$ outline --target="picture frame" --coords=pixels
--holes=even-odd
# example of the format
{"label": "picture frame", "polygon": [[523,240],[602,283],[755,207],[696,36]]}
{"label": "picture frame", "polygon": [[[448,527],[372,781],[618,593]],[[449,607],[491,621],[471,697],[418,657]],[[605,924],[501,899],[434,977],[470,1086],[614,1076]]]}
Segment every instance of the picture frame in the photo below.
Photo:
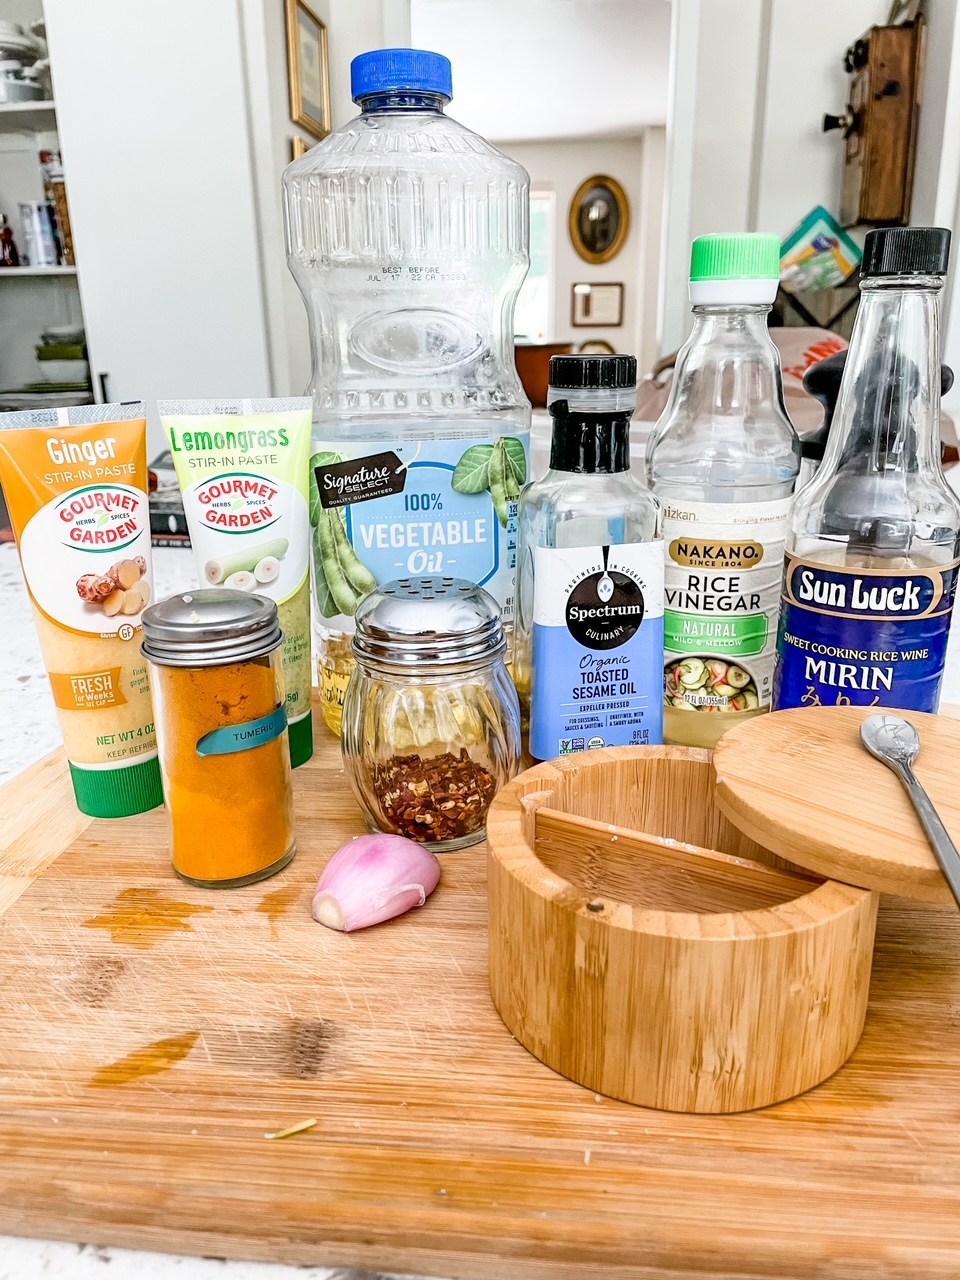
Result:
{"label": "picture frame", "polygon": [[572,285],[571,326],[576,327],[620,327],[623,322],[623,311],[624,283],[594,283],[580,282]]}
{"label": "picture frame", "polygon": [[327,27],[305,0],[285,0],[290,113],[293,123],[305,130],[317,140],[325,138],[331,130],[331,108]]}
{"label": "picture frame", "polygon": [[291,159],[295,161],[316,145],[316,140],[309,140],[298,134],[291,139]]}
{"label": "picture frame", "polygon": [[568,232],[576,252],[585,261],[595,265],[610,261],[621,251],[629,233],[630,225],[630,205],[623,187],[609,175],[595,174],[580,184],[571,202],[568,217]]}

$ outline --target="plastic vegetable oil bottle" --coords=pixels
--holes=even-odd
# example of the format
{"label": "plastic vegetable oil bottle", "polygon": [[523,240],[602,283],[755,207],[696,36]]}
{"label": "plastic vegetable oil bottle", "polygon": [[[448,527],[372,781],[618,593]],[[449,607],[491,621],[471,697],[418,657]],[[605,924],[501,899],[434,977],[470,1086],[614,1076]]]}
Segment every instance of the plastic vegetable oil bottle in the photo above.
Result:
{"label": "plastic vegetable oil bottle", "polygon": [[362,55],[352,61],[352,92],[361,114],[286,168],[283,181],[288,263],[305,299],[312,341],[314,414],[311,477],[314,594],[322,701],[327,724],[339,733],[343,696],[352,666],[353,615],[362,596],[388,580],[448,575],[483,585],[499,603],[508,633],[513,628],[517,501],[528,474],[530,408],[514,368],[513,308],[528,266],[528,176],[522,167],[444,113],[452,94],[450,62],[442,55],[411,49],[384,49]]}
{"label": "plastic vegetable oil bottle", "polygon": [[767,316],[778,288],[779,240],[771,234],[709,235],[693,241],[690,282],[694,330],[678,356],[670,399],[647,444],[647,480],[662,504],[665,557],[664,737],[666,742],[711,748],[730,725],[770,709],[785,539],[791,497],[800,465],[800,442],[784,408],[779,354],[767,330]]}
{"label": "plastic vegetable oil bottle", "polygon": [[630,355],[552,357],[548,405],[554,419],[550,463],[546,476],[525,488],[520,505],[520,552],[515,679],[529,709],[531,754],[540,759],[611,745],[650,745],[662,742],[663,546],[659,536],[659,504],[630,468],[629,427],[636,400],[636,359]]}
{"label": "plastic vegetable oil bottle", "polygon": [[936,228],[886,228],[867,235],[862,265],[861,298],[823,463],[797,497],[789,525],[774,700],[777,709],[806,705],[888,706],[928,712],[937,711],[956,585],[960,504],[944,478],[940,460],[938,298],[947,269],[950,231]]}

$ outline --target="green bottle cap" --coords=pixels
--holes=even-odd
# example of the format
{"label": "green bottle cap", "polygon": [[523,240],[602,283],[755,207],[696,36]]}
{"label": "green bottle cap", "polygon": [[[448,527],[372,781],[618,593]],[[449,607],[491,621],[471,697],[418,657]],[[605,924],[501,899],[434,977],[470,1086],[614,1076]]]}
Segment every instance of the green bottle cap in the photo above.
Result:
{"label": "green bottle cap", "polygon": [[728,235],[708,235],[697,237],[692,243],[690,282],[718,280],[778,280],[780,263],[780,241],[776,235],[763,233],[745,233]]}
{"label": "green bottle cap", "polygon": [[163,804],[164,800],[158,758],[153,758],[132,764],[102,769],[88,769],[70,762],[69,766],[77,805],[81,812],[98,818],[115,818],[135,815]]}
{"label": "green bottle cap", "polygon": [[288,724],[289,746],[291,765],[294,769],[304,763],[312,757],[314,749],[312,711],[306,715]]}

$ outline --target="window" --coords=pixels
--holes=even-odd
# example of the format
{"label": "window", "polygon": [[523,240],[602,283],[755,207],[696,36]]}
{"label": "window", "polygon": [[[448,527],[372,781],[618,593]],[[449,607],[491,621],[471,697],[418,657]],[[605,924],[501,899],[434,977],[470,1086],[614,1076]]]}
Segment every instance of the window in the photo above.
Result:
{"label": "window", "polygon": [[547,341],[553,334],[553,279],[556,197],[553,191],[532,191],[530,195],[530,268],[517,300],[514,329],[516,338],[532,342]]}

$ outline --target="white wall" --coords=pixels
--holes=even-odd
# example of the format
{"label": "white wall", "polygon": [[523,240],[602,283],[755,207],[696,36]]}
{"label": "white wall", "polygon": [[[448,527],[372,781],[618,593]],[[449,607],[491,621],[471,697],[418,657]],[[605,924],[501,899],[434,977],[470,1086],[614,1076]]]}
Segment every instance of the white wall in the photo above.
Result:
{"label": "white wall", "polygon": [[[281,0],[240,0],[243,14],[252,142],[254,150],[255,195],[261,229],[259,250],[268,327],[268,340],[274,395],[301,394],[309,382],[311,361],[307,320],[301,296],[286,265],[281,202],[281,175],[292,157],[292,141],[297,135],[312,143],[314,139],[290,120],[284,5]],[[409,0],[312,0],[312,8],[327,26],[331,77],[332,124],[337,128],[358,114],[349,92],[351,59],[368,49],[409,45]]]}
{"label": "white wall", "polygon": [[[556,193],[556,218],[553,340],[578,344],[589,339],[605,339],[619,351],[638,355],[642,364],[645,350],[654,348],[656,328],[656,279],[662,194],[663,129],[651,129],[630,139],[574,139],[496,144],[528,170],[533,187]],[[630,230],[620,254],[605,264],[593,265],[578,257],[568,234],[568,211],[579,184],[594,174],[608,174],[624,187],[630,206]],[[598,283],[621,282],[624,286],[624,319],[620,327],[574,327],[571,322],[572,286],[578,282]],[[648,270],[652,263],[654,283],[652,297]]]}
{"label": "white wall", "polygon": [[[947,226],[953,229],[952,268],[945,285],[943,300],[944,335],[942,343],[943,361],[960,372],[960,290],[956,282],[960,266],[960,139],[960,17],[956,0],[929,0],[927,7],[926,67],[918,133],[916,163],[911,219],[914,224]],[[956,383],[944,399],[944,406],[956,416],[960,415],[960,384]]]}
{"label": "white wall", "polygon": [[640,318],[637,351],[641,376],[651,370],[659,357],[661,271],[664,224],[664,193],[666,150],[666,128],[652,127],[645,130],[644,135],[640,206],[638,223],[640,236],[639,257],[639,274]]}
{"label": "white wall", "polygon": [[954,225],[960,175],[960,29],[957,0],[928,0],[926,7],[926,40],[923,94],[919,118],[911,223],[918,225]]}
{"label": "white wall", "polygon": [[819,127],[824,112],[839,112],[845,104],[849,81],[842,68],[843,50],[873,24],[884,22],[890,6],[884,0],[759,0],[674,0],[673,62],[667,188],[667,238],[664,256],[662,352],[675,350],[689,330],[686,288],[690,241],[701,233],[764,230],[784,236],[818,203],[837,213],[843,155],[838,133],[823,135]]}
{"label": "white wall", "polygon": [[[264,395],[272,391],[258,255],[259,229],[254,195],[241,31],[236,0],[167,0],[155,21],[144,21],[125,0],[98,0],[94,6],[70,0],[46,0],[45,11],[87,334],[94,374],[108,374],[111,400]],[[154,421],[150,449],[158,452],[163,440]]]}
{"label": "white wall", "polygon": [[765,0],[770,16],[766,71],[766,98],[758,132],[760,139],[759,168],[755,178],[759,193],[755,228],[786,236],[816,204],[822,204],[837,216],[843,157],[843,140],[838,130],[825,135],[820,128],[824,112],[840,114],[847,103],[850,77],[842,68],[843,51],[872,25],[885,23],[890,6],[888,0],[844,0],[840,6],[833,0]]}
{"label": "white wall", "polygon": [[448,55],[453,66],[453,116],[485,137],[526,142],[571,137],[633,136],[648,126],[665,124],[670,26],[670,0],[411,0],[413,44]]}
{"label": "white wall", "polygon": [[[45,0],[62,144],[93,371],[109,375],[108,393],[114,399],[281,395],[301,392],[308,382],[310,361],[305,311],[285,263],[279,186],[298,128],[290,120],[283,0],[166,0],[160,20],[147,20],[124,0]],[[356,114],[349,93],[349,62],[358,52],[403,41],[409,26],[409,0],[312,0],[328,28],[334,127]],[[157,422],[151,421],[151,452],[163,447]]]}

